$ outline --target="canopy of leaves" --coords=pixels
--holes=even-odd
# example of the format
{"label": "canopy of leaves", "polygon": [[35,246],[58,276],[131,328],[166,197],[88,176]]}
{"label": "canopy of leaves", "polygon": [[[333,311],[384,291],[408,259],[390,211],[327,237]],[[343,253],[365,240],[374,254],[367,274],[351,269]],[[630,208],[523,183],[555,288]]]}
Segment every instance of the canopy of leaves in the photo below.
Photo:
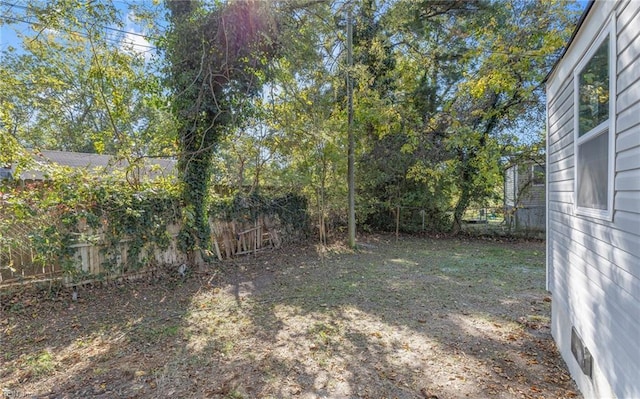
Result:
{"label": "canopy of leaves", "polygon": [[151,53],[127,46],[123,36],[113,36],[115,29],[123,28],[122,16],[113,3],[99,2],[82,3],[65,0],[30,2],[28,6],[16,6],[20,16],[7,22],[29,21],[28,29],[19,30],[20,48],[9,46],[3,50],[0,73],[3,77],[0,81],[2,113],[0,123],[24,147],[113,154],[128,158],[150,155],[156,156],[175,153],[175,141],[172,129],[173,122],[166,108],[165,92],[157,74],[153,73]]}
{"label": "canopy of leaves", "polygon": [[[354,79],[354,99],[358,221],[373,228],[389,228],[390,210],[400,206],[417,207],[429,214],[430,228],[459,230],[462,212],[470,206],[499,203],[505,157],[539,151],[543,128],[543,98],[540,84],[570,34],[577,19],[576,8],[563,0],[363,0],[348,2],[333,0],[236,0],[224,2],[165,1],[167,30],[158,29],[159,7],[136,7],[139,23],[151,27],[159,53],[132,51],[114,43],[113,28],[123,28],[121,10],[111,2],[80,2],[73,0],[32,1],[22,9],[34,28],[23,32],[21,49],[5,48],[0,69],[0,126],[4,135],[3,148],[37,147],[118,154],[122,156],[173,155],[179,158],[188,226],[183,238],[187,249],[207,245],[206,219],[212,189],[222,192],[293,191],[304,194],[315,211],[320,229],[331,220],[343,222],[346,208],[346,73]],[[345,17],[349,7],[354,19],[354,66],[347,66]]]}

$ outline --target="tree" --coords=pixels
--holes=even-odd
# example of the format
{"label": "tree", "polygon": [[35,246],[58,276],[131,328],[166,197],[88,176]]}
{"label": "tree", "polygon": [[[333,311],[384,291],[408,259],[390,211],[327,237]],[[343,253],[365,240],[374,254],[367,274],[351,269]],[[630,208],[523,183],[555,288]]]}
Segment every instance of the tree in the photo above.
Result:
{"label": "tree", "polygon": [[[402,182],[406,178],[422,185],[440,198],[436,201],[429,195],[420,203],[417,196],[397,195],[402,198],[411,198],[415,205],[435,210],[441,214],[452,213],[452,233],[459,233],[462,216],[472,202],[481,204],[491,199],[501,181],[500,159],[512,151],[518,137],[514,128],[523,117],[531,117],[540,106],[540,82],[571,30],[572,14],[561,1],[536,2],[520,0],[505,2],[398,2],[391,5],[385,19],[387,35],[393,44],[396,69],[390,73],[396,76],[395,98],[403,102],[399,109],[402,128],[393,133],[403,137],[398,140],[384,140],[399,147],[408,168],[398,168],[392,173],[405,174],[392,177],[390,181]],[[413,191],[421,185],[411,184]],[[373,152],[379,146],[374,141]]]}
{"label": "tree", "polygon": [[19,36],[22,42],[20,49],[10,48],[3,51],[3,62],[0,69],[10,79],[1,79],[2,93],[0,100],[7,111],[2,117],[2,123],[21,144],[27,147],[113,154],[131,161],[140,156],[158,156],[175,152],[174,138],[171,134],[172,121],[166,110],[163,91],[157,74],[153,73],[150,63],[140,49],[127,46],[122,37],[122,19],[112,3],[94,2],[86,4],[63,0],[34,2],[28,6],[14,6],[19,15],[5,17],[10,21],[26,21],[31,28],[22,31]]}
{"label": "tree", "polygon": [[454,144],[459,180],[459,195],[454,208],[453,233],[459,232],[463,212],[474,198],[486,198],[491,195],[496,184],[502,181],[502,171],[498,164],[501,158],[513,151],[511,144],[517,140],[506,133],[524,116],[530,118],[536,114],[542,115],[543,96],[541,82],[571,31],[570,20],[572,13],[566,9],[566,2],[550,0],[542,2],[517,1],[512,0],[500,5],[490,7],[490,14],[484,18],[484,23],[477,28],[477,39],[480,50],[475,54],[476,63],[470,65],[465,75],[465,80],[458,85],[458,96],[450,109],[458,122],[463,122],[470,130],[468,135],[473,141],[462,146]]}
{"label": "tree", "polygon": [[173,91],[172,105],[174,114],[179,124],[178,130],[180,151],[179,167],[184,185],[183,197],[186,207],[182,237],[182,245],[196,257],[194,250],[208,247],[209,233],[207,206],[214,154],[222,136],[242,119],[244,108],[251,104],[244,99],[257,95],[265,79],[265,71],[269,61],[275,54],[277,48],[276,37],[277,29],[275,17],[267,3],[253,0],[239,0],[227,3],[217,3],[209,11],[198,0],[184,1],[166,1],[171,25],[165,48],[168,65],[167,84]]}
{"label": "tree", "polygon": [[[12,135],[6,134],[0,134],[0,147],[2,150],[0,153],[0,168],[7,168],[11,167],[15,172],[16,174],[20,174],[21,170],[26,168],[34,162],[27,152],[17,141]],[[3,183],[2,179],[0,179],[0,183]]]}
{"label": "tree", "polygon": [[[234,192],[240,192],[249,194],[258,193],[265,186],[265,182],[272,174],[274,166],[274,159],[278,150],[279,136],[276,131],[266,124],[264,116],[252,116],[228,135],[223,137],[219,145],[219,150],[214,157],[214,167],[217,173],[213,177],[215,184],[227,186]],[[261,105],[257,104],[255,109],[260,109]]]}
{"label": "tree", "polygon": [[[558,1],[536,2],[517,0],[499,4],[487,1],[400,1],[366,0],[353,3],[354,27],[353,66],[347,67],[344,9],[341,2],[309,2],[282,19],[281,42],[286,44],[270,69],[272,80],[265,100],[256,104],[263,109],[262,121],[269,129],[268,151],[277,184],[305,193],[316,206],[318,225],[322,237],[328,217],[345,222],[347,142],[344,136],[348,119],[348,99],[343,70],[348,69],[353,82],[353,107],[359,222],[382,227],[381,221],[388,220],[388,211],[402,205],[423,208],[431,228],[458,231],[463,213],[471,205],[497,201],[496,190],[502,179],[501,160],[505,155],[523,149],[518,144],[516,127],[539,115],[539,82],[568,35],[573,15]],[[252,141],[239,134],[234,146]],[[247,165],[245,157],[237,157],[241,164]]]}

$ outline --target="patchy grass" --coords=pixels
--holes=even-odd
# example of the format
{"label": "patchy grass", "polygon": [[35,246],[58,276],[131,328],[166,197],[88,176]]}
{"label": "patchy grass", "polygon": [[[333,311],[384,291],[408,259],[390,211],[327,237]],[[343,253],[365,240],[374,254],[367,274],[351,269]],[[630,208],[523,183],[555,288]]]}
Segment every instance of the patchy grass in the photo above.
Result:
{"label": "patchy grass", "polygon": [[444,239],[393,238],[374,235],[356,253],[337,246],[319,256],[313,247],[289,248],[289,252],[267,253],[217,265],[207,274],[195,274],[183,282],[173,270],[160,281],[81,289],[79,302],[72,302],[68,291],[55,298],[35,300],[30,292],[3,302],[0,329],[4,353],[0,360],[0,389],[28,397],[103,398],[126,397],[295,398],[430,398],[491,397],[504,398],[577,397],[575,390],[549,334],[550,303],[544,288],[544,245],[540,242],[506,242]]}
{"label": "patchy grass", "polygon": [[36,377],[41,377],[51,373],[54,371],[56,366],[54,358],[51,353],[47,350],[42,350],[41,352],[32,354],[26,356],[24,360],[24,365],[25,363],[27,373]]}

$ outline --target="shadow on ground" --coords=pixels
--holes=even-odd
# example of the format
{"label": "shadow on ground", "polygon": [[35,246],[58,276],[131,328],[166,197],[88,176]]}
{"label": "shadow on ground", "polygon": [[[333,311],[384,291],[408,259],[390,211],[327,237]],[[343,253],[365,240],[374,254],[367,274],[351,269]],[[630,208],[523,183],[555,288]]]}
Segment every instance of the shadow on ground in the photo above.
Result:
{"label": "shadow on ground", "polygon": [[30,300],[28,296],[3,306],[3,346],[10,348],[1,359],[0,386],[12,394],[43,398],[151,398],[162,397],[203,398],[439,398],[482,397],[501,398],[576,397],[575,390],[549,334],[550,303],[544,289],[544,245],[539,242],[504,242],[406,238],[399,241],[385,237],[371,237],[356,254],[338,248],[320,257],[314,247],[289,248],[289,252],[269,253],[216,266],[217,272],[191,275],[186,281],[165,275],[158,281],[82,290],[80,302],[70,302],[67,291],[60,294],[57,301]]}

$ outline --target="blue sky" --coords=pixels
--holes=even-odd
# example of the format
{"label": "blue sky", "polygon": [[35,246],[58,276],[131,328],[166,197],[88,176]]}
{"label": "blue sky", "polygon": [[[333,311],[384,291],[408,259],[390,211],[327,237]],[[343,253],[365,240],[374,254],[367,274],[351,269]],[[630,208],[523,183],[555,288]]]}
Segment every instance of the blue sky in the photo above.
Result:
{"label": "blue sky", "polygon": [[[29,0],[0,0],[0,53],[6,50],[11,46],[19,49],[21,45],[19,34],[31,35],[34,33],[33,25],[29,22],[34,20],[26,15]],[[124,25],[122,29],[115,27],[108,27],[112,34],[111,44],[122,46],[126,46],[135,51],[142,53],[148,53],[153,51],[153,45],[144,37],[144,33],[140,25],[135,22],[135,14],[128,7],[127,3],[132,3],[123,1],[112,1],[119,12]],[[135,2],[139,5],[152,6],[151,0]]]}
{"label": "blue sky", "polygon": [[[130,17],[134,16],[128,8],[128,3],[153,7],[153,0],[136,0],[130,1],[114,0],[113,3],[119,11],[124,21],[124,32],[120,32],[114,31],[114,37],[127,44],[133,49],[140,52],[147,52],[151,51],[152,46],[143,36],[144,33],[140,26]],[[33,32],[29,23],[21,22],[14,19],[9,26],[0,21],[0,52],[5,51],[10,45],[19,49],[20,43],[17,32],[22,32],[28,34]],[[29,0],[0,0],[0,17],[13,17],[27,21],[30,19],[24,15],[26,11],[25,8],[29,5]],[[590,0],[577,0],[577,6],[581,9],[585,8]]]}

